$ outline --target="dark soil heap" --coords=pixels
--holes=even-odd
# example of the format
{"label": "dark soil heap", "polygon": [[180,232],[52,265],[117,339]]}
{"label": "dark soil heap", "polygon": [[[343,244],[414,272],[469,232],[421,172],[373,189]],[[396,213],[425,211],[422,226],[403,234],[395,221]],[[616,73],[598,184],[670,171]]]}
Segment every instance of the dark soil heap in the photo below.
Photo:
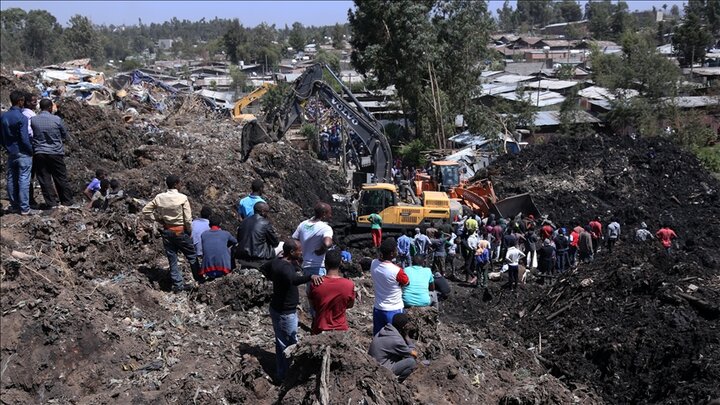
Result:
{"label": "dark soil heap", "polygon": [[[553,286],[540,287],[533,283],[514,300],[501,291],[493,302],[482,302],[479,296],[471,295],[471,306],[476,305],[489,317],[485,326],[490,334],[501,339],[504,327],[515,331],[525,339],[551,373],[564,380],[569,387],[587,385],[594,388],[610,403],[704,403],[720,395],[717,382],[720,377],[720,332],[718,328],[720,293],[720,222],[719,183],[703,169],[695,158],[664,139],[639,139],[599,137],[578,139],[560,139],[528,149],[518,156],[506,156],[496,162],[490,170],[499,197],[530,191],[539,208],[557,224],[569,228],[583,224],[598,214],[606,225],[613,216],[621,223],[623,233],[612,255],[602,250],[593,262],[565,275]],[[665,257],[658,241],[634,242],[634,231],[643,220],[653,232],[666,220],[679,235],[679,247],[670,259]],[[451,315],[467,319],[468,313],[453,310],[448,304]]]}

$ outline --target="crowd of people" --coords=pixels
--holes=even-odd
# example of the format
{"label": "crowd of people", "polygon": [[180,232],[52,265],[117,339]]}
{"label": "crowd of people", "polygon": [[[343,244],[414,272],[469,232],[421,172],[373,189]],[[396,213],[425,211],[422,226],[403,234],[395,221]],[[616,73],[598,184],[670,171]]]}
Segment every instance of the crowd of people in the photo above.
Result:
{"label": "crowd of people", "polygon": [[[445,220],[425,229],[416,228],[397,238],[381,238],[382,218],[376,213],[377,232],[372,233],[378,256],[369,264],[373,285],[373,337],[369,352],[379,363],[393,371],[401,381],[417,366],[418,353],[410,336],[408,308],[436,306],[452,292],[447,278],[456,279],[464,272],[466,282],[474,286],[487,287],[489,271],[508,274],[507,286],[514,291],[523,281],[522,269],[538,268],[540,274],[551,275],[565,272],[583,262],[593,261],[604,245],[610,255],[621,234],[620,223],[613,219],[604,227],[599,218],[594,218],[585,226],[578,225],[569,230],[555,225],[547,218],[536,219],[531,215],[512,218],[465,217],[453,222]],[[269,204],[264,197],[264,183],[260,180],[252,181],[250,194],[238,201],[236,212],[240,223],[235,236],[221,229],[220,220],[209,207],[203,207],[199,218],[193,219],[188,197],[180,192],[181,179],[173,175],[166,178],[167,191],[159,194],[142,209],[143,214],[163,225],[163,244],[169,263],[174,293],[194,288],[184,282],[177,258],[179,254],[184,254],[196,283],[203,283],[231,272],[238,266],[257,269],[274,283],[269,310],[275,336],[277,377],[280,382],[287,374],[288,364],[284,349],[298,342],[298,308],[301,296],[298,287],[305,285],[312,334],[348,330],[346,311],[353,306],[356,298],[356,288],[351,280],[344,278],[340,270],[343,261],[350,261],[350,254],[334,245],[334,231],[329,222],[333,214],[330,205],[321,201],[315,205],[313,217],[300,222],[290,238],[280,238],[272,224]],[[643,224],[636,232],[635,238],[640,242],[657,237],[669,255],[676,235],[667,225],[652,235]]]}
{"label": "crowd of people", "polygon": [[[53,113],[56,108],[51,100],[47,98],[38,99],[36,94],[16,90],[10,93],[11,108],[0,116],[2,144],[7,154],[7,192],[10,206],[6,213],[26,215],[37,214],[44,210],[50,210],[62,207],[76,207],[72,190],[68,182],[64,144],[69,134],[62,119]],[[83,193],[87,200],[87,208],[105,209],[115,202],[124,199],[124,193],[117,179],[108,179],[105,171],[100,169],[96,171],[96,177],[89,183]],[[35,178],[39,183],[44,201],[43,204],[38,204],[35,198],[34,185]]]}
{"label": "crowd of people", "polygon": [[[378,256],[369,264],[374,290],[372,341],[368,353],[401,380],[407,378],[417,366],[418,353],[410,336],[411,321],[406,312],[407,308],[436,306],[452,292],[447,279],[456,279],[464,273],[466,282],[472,286],[487,287],[490,271],[508,272],[508,288],[515,290],[523,281],[523,269],[537,268],[541,274],[552,276],[594,259],[604,245],[610,255],[621,234],[620,223],[613,218],[604,228],[600,218],[569,228],[557,226],[547,218],[536,219],[532,215],[503,218],[473,216],[460,218],[456,221],[442,220],[424,229],[412,228],[398,238],[383,238],[381,214],[376,212],[371,215],[371,235]],[[253,180],[250,193],[238,201],[235,213],[240,224],[234,234],[222,229],[222,219],[208,206],[203,207],[198,218],[193,217],[188,197],[179,191],[182,187],[181,178],[172,174],[166,178],[167,191],[158,194],[142,208],[142,215],[160,224],[164,251],[168,259],[173,292],[177,293],[195,288],[193,283],[186,283],[177,258],[181,253],[189,265],[195,283],[203,283],[228,274],[238,267],[257,269],[274,283],[269,311],[274,331],[278,381],[284,379],[288,369],[285,348],[297,343],[299,286],[305,285],[312,334],[348,330],[346,312],[356,301],[356,288],[351,280],[344,278],[340,270],[343,261],[351,261],[351,254],[335,246],[333,229],[329,223],[333,213],[329,204],[318,201],[312,217],[299,223],[292,235],[283,239],[273,228],[270,205],[264,198],[264,182]],[[62,120],[53,114],[52,101],[14,90],[10,96],[13,107],[2,115],[2,143],[8,155],[7,186],[11,212],[31,215],[32,171],[36,173],[48,209],[73,204],[65,167],[63,143],[68,135]],[[105,171],[99,168],[83,193],[88,201],[88,208],[104,209],[125,197],[118,181],[108,179]],[[666,224],[654,234],[643,224],[635,233],[635,239],[643,242],[657,237],[667,254],[671,254],[676,233]],[[396,162],[394,175],[410,180],[416,171],[405,168],[401,172]],[[35,116],[36,103],[41,111]]]}

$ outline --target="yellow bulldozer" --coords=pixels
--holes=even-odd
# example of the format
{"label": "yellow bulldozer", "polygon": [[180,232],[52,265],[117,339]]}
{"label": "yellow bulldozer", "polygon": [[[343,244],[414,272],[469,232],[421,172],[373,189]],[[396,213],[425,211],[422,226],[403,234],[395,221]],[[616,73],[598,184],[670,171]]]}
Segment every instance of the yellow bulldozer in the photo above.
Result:
{"label": "yellow bulldozer", "polygon": [[433,161],[431,165],[430,174],[420,172],[416,173],[415,190],[417,195],[431,191],[446,193],[451,200],[457,201],[468,210],[485,217],[492,213],[499,217],[513,217],[520,213],[527,215],[531,214],[539,218],[540,214],[529,194],[520,194],[500,200],[495,193],[492,182],[488,179],[483,179],[470,182],[460,181],[459,166],[458,162],[452,161]]}

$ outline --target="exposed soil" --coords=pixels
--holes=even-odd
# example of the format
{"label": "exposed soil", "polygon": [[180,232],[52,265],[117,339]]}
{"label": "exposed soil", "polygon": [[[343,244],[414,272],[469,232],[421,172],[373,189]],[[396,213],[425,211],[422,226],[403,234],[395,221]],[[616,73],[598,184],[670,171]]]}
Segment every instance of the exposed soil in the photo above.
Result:
{"label": "exposed soil", "polygon": [[[69,101],[58,106],[72,134],[66,159],[77,196],[99,166],[121,181],[130,197],[106,213],[81,209],[58,210],[31,217],[3,215],[0,239],[1,266],[0,403],[139,404],[143,403],[424,404],[657,403],[705,403],[718,396],[720,337],[717,329],[720,282],[717,251],[720,246],[719,184],[701,169],[696,160],[665,141],[598,138],[560,140],[525,151],[522,156],[502,158],[491,170],[499,196],[531,191],[539,208],[557,223],[570,225],[594,215],[617,215],[625,232],[613,256],[601,252],[598,259],[548,286],[530,275],[526,287],[516,297],[492,282],[489,301],[481,291],[454,284],[454,293],[439,308],[411,311],[423,363],[402,385],[367,355],[372,325],[372,282],[360,269],[370,251],[358,251],[350,272],[362,298],[348,313],[350,332],[310,336],[308,317],[300,311],[300,344],[295,347],[289,377],[282,385],[274,385],[274,337],[267,309],[271,285],[257,271],[243,271],[203,285],[191,294],[170,294],[166,260],[157,230],[136,214],[143,202],[162,190],[164,176],[180,173],[195,213],[208,204],[224,215],[224,228],[234,230],[232,207],[256,177],[264,179],[273,222],[281,235],[288,236],[318,200],[329,201],[346,187],[344,178],[307,154],[282,143],[258,145],[245,163],[240,163],[240,128],[228,120],[183,106],[171,118],[147,115],[127,124],[113,110]],[[680,236],[680,247],[671,260],[661,256],[659,245],[633,243],[629,235],[642,219],[655,230],[661,219],[669,219]],[[647,157],[651,146],[656,157]],[[347,215],[338,208],[337,218]]]}
{"label": "exposed soil", "polygon": [[[599,214],[606,222],[614,215],[623,226],[623,234],[612,255],[602,250],[594,262],[564,276],[553,286],[541,286],[531,280],[518,297],[509,297],[510,293],[494,289],[495,298],[487,303],[474,291],[456,295],[455,305],[446,305],[448,316],[457,321],[476,319],[473,310],[456,311],[462,302],[478,308],[482,325],[495,338],[501,338],[503,327],[517,331],[551,373],[566,382],[568,387],[584,385],[594,388],[608,403],[704,403],[720,395],[716,381],[720,371],[720,333],[718,329],[720,290],[719,256],[720,238],[720,205],[718,198],[720,184],[700,167],[696,159],[665,140],[596,137],[581,139],[561,139],[533,148],[516,157],[504,157],[490,169],[498,194],[503,196],[530,191],[541,211],[548,214],[556,224],[570,228]],[[672,258],[665,257],[658,242],[634,242],[634,230],[644,220],[652,231],[657,230],[661,221],[669,221],[680,237],[679,246]]]}

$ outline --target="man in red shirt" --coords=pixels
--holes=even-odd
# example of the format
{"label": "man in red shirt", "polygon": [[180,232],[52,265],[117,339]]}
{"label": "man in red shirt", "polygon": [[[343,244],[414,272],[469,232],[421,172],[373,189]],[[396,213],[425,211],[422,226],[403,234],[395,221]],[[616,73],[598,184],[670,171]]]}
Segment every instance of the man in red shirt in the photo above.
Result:
{"label": "man in red shirt", "polygon": [[676,233],[670,228],[668,224],[663,224],[662,228],[656,232],[656,237],[660,240],[662,244],[665,249],[667,255],[671,255],[672,240],[677,237]]}
{"label": "man in red shirt", "polygon": [[334,249],[327,252],[325,256],[325,265],[327,272],[321,285],[312,285],[308,297],[316,313],[312,325],[312,335],[318,334],[324,331],[343,331],[348,330],[348,326],[346,318],[346,309],[353,307],[355,298],[354,283],[350,280],[343,277],[340,272],[340,266],[342,258],[340,250]]}
{"label": "man in red shirt", "polygon": [[590,225],[591,230],[593,249],[594,253],[598,253],[600,246],[600,241],[602,237],[602,225],[600,221],[600,218],[596,216],[593,220],[589,222],[589,227]]}

